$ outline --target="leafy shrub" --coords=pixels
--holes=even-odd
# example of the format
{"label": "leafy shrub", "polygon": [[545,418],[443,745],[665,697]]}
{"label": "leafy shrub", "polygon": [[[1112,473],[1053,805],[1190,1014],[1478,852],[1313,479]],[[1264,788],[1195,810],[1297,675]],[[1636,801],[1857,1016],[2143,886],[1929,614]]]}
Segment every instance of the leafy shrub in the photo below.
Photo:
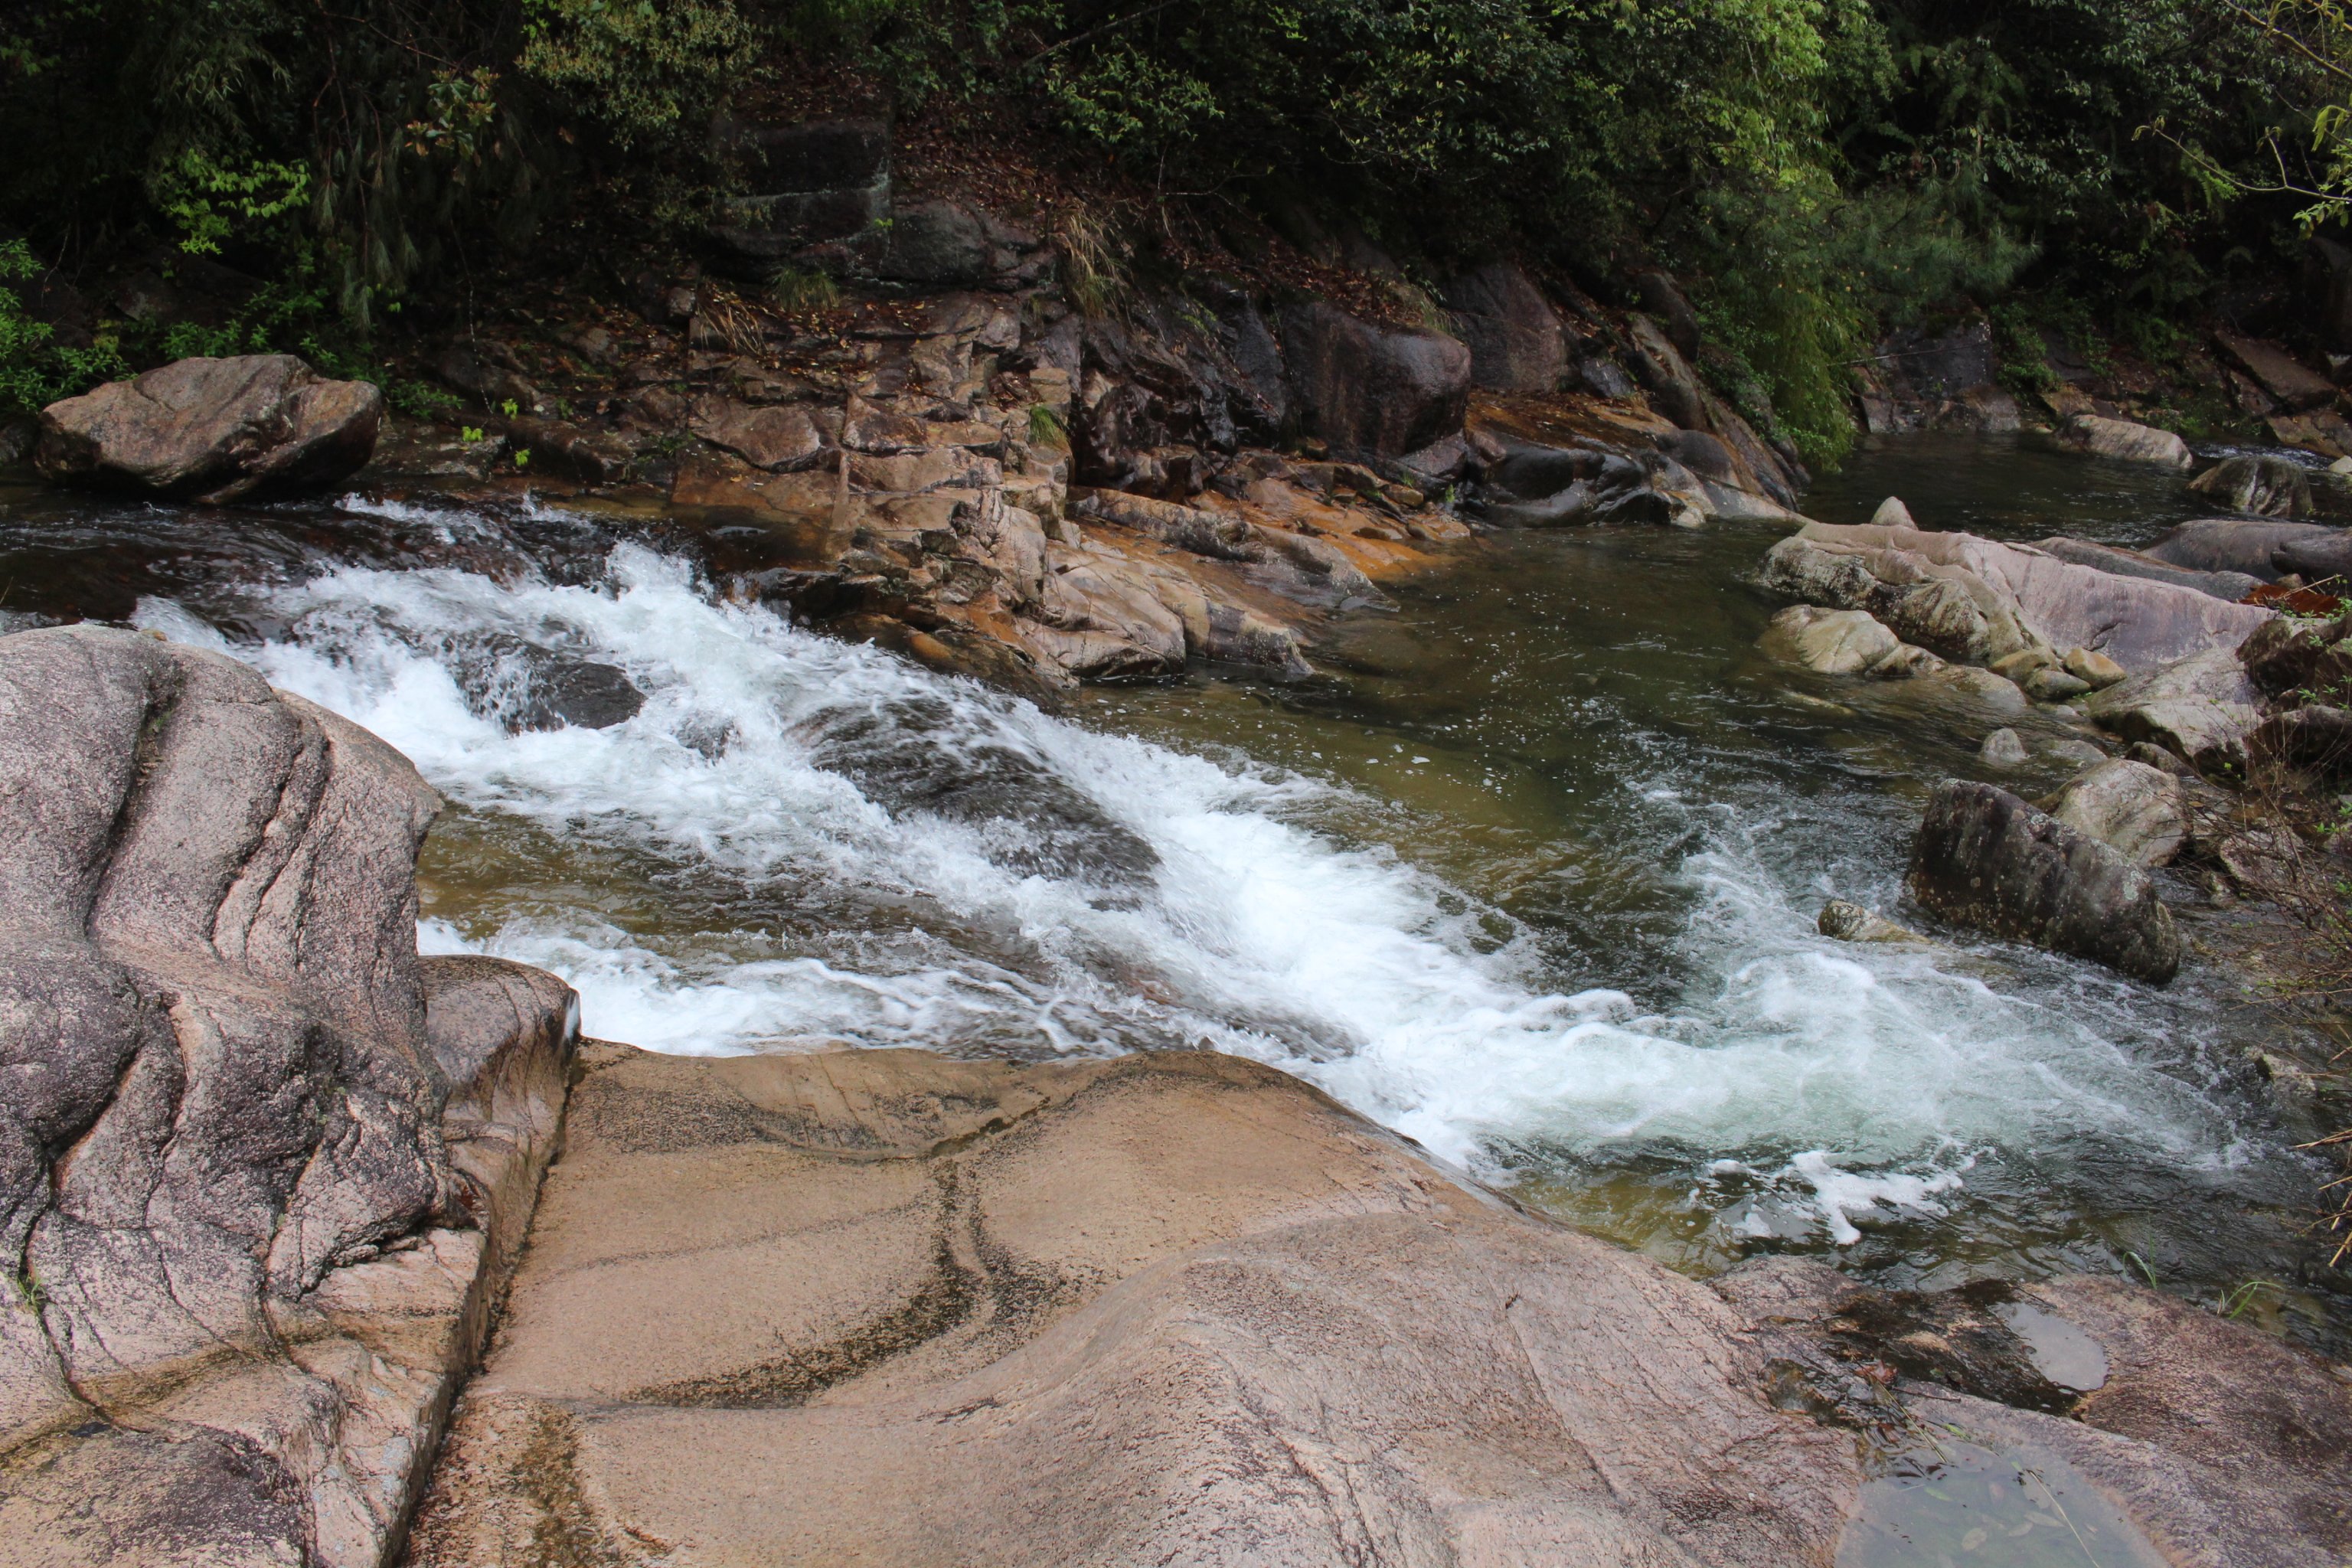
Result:
{"label": "leafy shrub", "polygon": [[78,394],[101,382],[128,375],[129,369],[111,337],[101,336],[87,350],[57,345],[53,327],[26,314],[20,294],[11,286],[38,277],[43,269],[22,239],[0,240],[0,416],[33,413],[58,399]]}

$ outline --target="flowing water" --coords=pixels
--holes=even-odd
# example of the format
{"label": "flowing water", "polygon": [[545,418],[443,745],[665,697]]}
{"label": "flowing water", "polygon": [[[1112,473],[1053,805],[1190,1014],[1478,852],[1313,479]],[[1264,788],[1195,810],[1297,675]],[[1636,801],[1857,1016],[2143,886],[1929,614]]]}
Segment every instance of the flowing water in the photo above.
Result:
{"label": "flowing water", "polygon": [[[1930,948],[1854,947],[1815,934],[1822,902],[1843,896],[1901,916],[1904,856],[1927,788],[1978,769],[1977,744],[2001,720],[1923,689],[1791,673],[1753,652],[1773,604],[1748,583],[1777,530],[1589,531],[1486,537],[1333,637],[1318,679],[1289,688],[1217,677],[1084,694],[1059,715],[814,634],[713,589],[752,547],[666,522],[538,504],[367,501],[229,511],[0,492],[0,612],[114,619],[230,650],[400,746],[452,802],[424,856],[425,945],[527,959],[576,984],[591,1034],[697,1053],[903,1045],[1024,1058],[1207,1046],[1277,1063],[1536,1205],[1703,1273],[1768,1249],[1815,1251],[1872,1279],[1931,1287],[2067,1269],[2131,1271],[2208,1301],[2238,1286],[2273,1325],[2340,1351],[2338,1285],[2308,1226],[2322,1170],[2272,1107],[2245,1057],[2287,1026],[2201,963],[2161,993],[2071,961],[1948,931]],[[1899,492],[1927,525],[2141,542],[2191,510],[2176,478],[1994,443],[1920,437],[1872,449],[1808,500],[1813,515],[1847,522]],[[604,729],[562,721],[623,675],[643,703]],[[2044,756],[2020,788],[2047,788],[2076,766]],[[2192,937],[2220,929],[2182,887]],[[2035,718],[2019,722],[2041,747],[2068,732]]]}

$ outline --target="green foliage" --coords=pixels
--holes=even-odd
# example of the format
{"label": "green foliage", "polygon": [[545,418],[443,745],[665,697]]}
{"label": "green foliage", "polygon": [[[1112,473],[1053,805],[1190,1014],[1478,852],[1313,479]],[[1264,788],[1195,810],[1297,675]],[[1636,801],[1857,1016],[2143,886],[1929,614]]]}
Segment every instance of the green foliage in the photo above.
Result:
{"label": "green foliage", "polygon": [[30,414],[62,397],[73,395],[104,381],[128,376],[130,370],[111,336],[101,335],[86,350],[57,345],[53,328],[29,317],[16,286],[38,276],[42,269],[23,239],[0,240],[0,416]]}
{"label": "green foliage", "polygon": [[1043,403],[1032,405],[1027,416],[1027,438],[1032,445],[1052,447],[1068,447],[1068,437],[1061,420],[1053,408]]}
{"label": "green foliage", "polygon": [[248,160],[242,168],[223,168],[199,149],[184,148],[172,166],[152,181],[159,206],[181,232],[181,249],[193,254],[218,254],[224,240],[296,212],[308,202],[310,171],[302,163]]}
{"label": "green foliage", "polygon": [[583,106],[606,127],[618,146],[626,147],[667,135],[677,127],[692,104],[708,101],[751,65],[753,54],[752,30],[728,0],[524,0],[526,38],[518,68]]}
{"label": "green foliage", "polygon": [[[396,411],[413,418],[436,420],[462,407],[462,399],[453,393],[431,384],[414,380],[400,380],[386,388],[386,399]],[[479,439],[478,434],[465,438]]]}

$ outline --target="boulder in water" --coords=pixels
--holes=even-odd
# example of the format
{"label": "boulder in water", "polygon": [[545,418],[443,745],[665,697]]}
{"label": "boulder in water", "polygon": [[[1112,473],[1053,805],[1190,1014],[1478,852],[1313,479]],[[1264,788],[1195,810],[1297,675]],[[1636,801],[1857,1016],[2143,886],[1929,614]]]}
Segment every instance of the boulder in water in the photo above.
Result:
{"label": "boulder in water", "polygon": [[44,477],[55,482],[127,488],[210,503],[337,482],[362,468],[373,452],[385,407],[381,391],[367,382],[327,381],[293,355],[272,354],[180,360],[127,382],[113,383],[45,408],[36,461]]}
{"label": "boulder in water", "polygon": [[2310,480],[2301,466],[2280,458],[2262,456],[2229,458],[2189,481],[2189,489],[2230,510],[2257,515],[2293,519],[2308,517],[2314,509]]}
{"label": "boulder in water", "polygon": [[1902,646],[1893,633],[1866,612],[1856,610],[1829,610],[1809,605],[1789,606],[1774,616],[1760,644],[1769,656],[1826,674],[1855,674],[1877,665]]}
{"label": "boulder in water", "polygon": [[1817,930],[1823,935],[1847,942],[1906,943],[1926,942],[1921,936],[1859,904],[1834,899],[1825,905],[1817,920]]}
{"label": "boulder in water", "polygon": [[1967,534],[1874,525],[1844,527],[1811,522],[1766,553],[1764,584],[1792,598],[1829,607],[1868,610],[1905,641],[1969,664],[1988,664],[2016,653],[2039,650],[2056,662],[2056,649],[2093,647],[2127,669],[2146,669],[2199,650],[2234,647],[2270,616],[2265,609],[2225,603],[2189,588],[2090,569],[2044,553]]}
{"label": "boulder in water", "polygon": [[2061,445],[2089,455],[2114,459],[2150,463],[2183,469],[2192,467],[2194,460],[2185,442],[2176,434],[2129,421],[2078,413],[2062,424],[2056,437]]}
{"label": "boulder in water", "polygon": [[1979,748],[1979,758],[1989,766],[2006,769],[2021,766],[2029,760],[2029,752],[2022,740],[2014,729],[2005,727],[1990,731]]}
{"label": "boulder in water", "polygon": [[1945,919],[2071,955],[2089,959],[2160,986],[2178,972],[2182,951],[2178,934],[2146,871],[2120,852],[1993,785],[1952,780],[1936,789],[1914,845],[1907,887],[1921,904]]}
{"label": "boulder in water", "polygon": [[2352,530],[2331,528],[2320,532],[2280,541],[2272,551],[2271,563],[2279,575],[2298,575],[2308,586],[2326,583],[2328,591],[2342,595],[2352,581]]}
{"label": "boulder in water", "polygon": [[489,959],[417,957],[415,854],[438,799],[400,755],[350,722],[272,689],[242,663],[145,636],[84,625],[0,638],[0,890],[8,911],[0,952],[0,1245],[12,1276],[0,1315],[0,1561],[378,1563],[393,1550],[456,1384],[470,1366],[557,1133],[577,1016],[570,991],[550,976]]}
{"label": "boulder in water", "polygon": [[2178,525],[2142,553],[2163,563],[2200,573],[2243,574],[2265,583],[2275,582],[2283,572],[2273,561],[2281,545],[2332,540],[2340,536],[2342,530],[2318,523],[2249,519],[2199,519]]}
{"label": "boulder in water", "polygon": [[2112,759],[2098,763],[2063,785],[2049,808],[2054,818],[2110,846],[2141,866],[2162,866],[2176,858],[2189,837],[2190,824],[2187,801],[2179,780],[2172,774],[2137,761]]}

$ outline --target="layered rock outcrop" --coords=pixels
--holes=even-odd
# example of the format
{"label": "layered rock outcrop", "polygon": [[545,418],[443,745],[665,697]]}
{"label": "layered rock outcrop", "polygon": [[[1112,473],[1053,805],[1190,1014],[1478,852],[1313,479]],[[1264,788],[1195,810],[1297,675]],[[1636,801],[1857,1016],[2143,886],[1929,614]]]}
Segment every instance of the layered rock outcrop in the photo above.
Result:
{"label": "layered rock outcrop", "polygon": [[0,637],[0,1247],[11,1263],[0,1321],[0,1563],[294,1563],[373,1568],[395,1548],[452,1389],[469,1365],[556,1135],[576,1017],[569,990],[548,976],[489,960],[418,958],[414,857],[438,800],[402,757],[346,721],[280,692],[235,660],[128,632],[80,626]]}

